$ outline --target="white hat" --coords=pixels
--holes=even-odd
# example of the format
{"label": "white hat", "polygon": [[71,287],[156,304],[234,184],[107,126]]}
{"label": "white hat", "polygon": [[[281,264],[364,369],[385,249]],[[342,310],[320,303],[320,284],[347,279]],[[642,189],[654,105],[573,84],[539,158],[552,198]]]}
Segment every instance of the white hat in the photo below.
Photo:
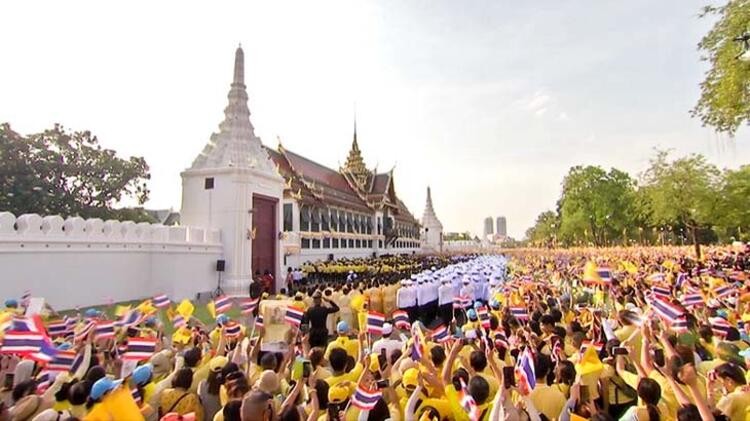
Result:
{"label": "white hat", "polygon": [[382,334],[385,335],[389,335],[392,333],[393,329],[392,325],[389,323],[384,323],[382,327]]}

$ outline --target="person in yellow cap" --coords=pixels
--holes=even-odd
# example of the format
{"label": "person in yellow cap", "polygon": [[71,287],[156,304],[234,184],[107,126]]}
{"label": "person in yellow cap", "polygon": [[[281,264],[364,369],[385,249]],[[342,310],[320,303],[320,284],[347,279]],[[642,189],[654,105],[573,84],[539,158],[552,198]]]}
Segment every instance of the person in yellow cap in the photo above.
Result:
{"label": "person in yellow cap", "polygon": [[342,320],[338,323],[336,328],[337,338],[332,341],[328,344],[326,349],[325,358],[329,359],[332,350],[338,348],[344,349],[350,358],[354,358],[356,361],[359,348],[359,344],[357,340],[349,338],[349,326],[347,322]]}

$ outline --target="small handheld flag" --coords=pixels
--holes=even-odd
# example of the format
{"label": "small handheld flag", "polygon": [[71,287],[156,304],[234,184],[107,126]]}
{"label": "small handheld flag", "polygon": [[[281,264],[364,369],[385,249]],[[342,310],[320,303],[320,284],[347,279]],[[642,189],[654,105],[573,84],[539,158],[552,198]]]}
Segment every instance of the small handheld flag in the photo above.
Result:
{"label": "small handheld flag", "polygon": [[259,297],[255,298],[243,298],[240,303],[241,314],[246,316],[252,314],[257,307],[261,298]]}
{"label": "small handheld flag", "polygon": [[393,318],[394,326],[399,329],[407,330],[411,329],[411,325],[409,321],[408,312],[401,310],[397,310],[392,313]]}
{"label": "small handheld flag", "polygon": [[706,305],[702,294],[698,293],[689,293],[691,294],[686,294],[682,296],[682,300],[681,301],[684,306],[689,308],[702,306]]}
{"label": "small handheld flag", "polygon": [[435,329],[431,332],[431,336],[432,340],[438,343],[443,343],[450,339],[450,335],[448,330],[445,325],[441,325]]}
{"label": "small handheld flag", "polygon": [[510,307],[510,311],[511,315],[520,321],[525,321],[529,319],[529,316],[525,307]]}
{"label": "small handheld flag", "polygon": [[385,315],[381,313],[373,311],[369,311],[367,315],[367,333],[383,334],[383,326],[385,322]]}
{"label": "small handheld flag", "polygon": [[215,310],[217,314],[221,314],[225,313],[231,309],[232,305],[232,298],[225,296],[221,296],[223,297],[218,297],[214,300]]}
{"label": "small handheld flag", "polygon": [[296,307],[292,306],[288,306],[286,310],[285,319],[286,322],[296,327],[298,327],[301,325],[304,314],[302,310]]}
{"label": "small handheld flag", "polygon": [[58,350],[53,360],[48,363],[46,369],[50,371],[58,371],[65,372],[69,371],[72,367],[76,357],[76,352],[67,350],[63,351]]}
{"label": "small handheld flag", "polygon": [[224,333],[227,337],[231,338],[235,338],[239,336],[241,334],[242,328],[241,330],[241,325],[237,323],[233,323],[224,327]]}
{"label": "small handheld flag", "polygon": [[153,305],[157,307],[158,308],[163,308],[169,306],[170,302],[170,301],[167,295],[159,295],[155,297],[154,297],[152,301]]}
{"label": "small handheld flag", "polygon": [[255,322],[255,326],[256,328],[260,328],[264,327],[264,322],[263,315],[261,314],[259,314],[256,319]]}
{"label": "small handheld flag", "polygon": [[136,337],[134,338],[129,338],[127,342],[127,346],[122,358],[125,360],[133,360],[138,361],[145,360],[151,357],[155,353],[157,338],[150,338]]}
{"label": "small handheld flag", "polygon": [[378,402],[382,397],[382,392],[376,389],[374,390],[369,390],[365,389],[359,384],[351,400],[351,404],[359,409],[364,411],[368,411],[373,410],[376,406]]}
{"label": "small handheld flag", "polygon": [[99,340],[100,339],[105,339],[114,338],[115,334],[115,322],[107,321],[96,322],[95,331],[95,339]]}
{"label": "small handheld flag", "polygon": [[536,383],[536,379],[534,367],[534,360],[529,348],[526,346],[520,357],[516,366],[516,374],[519,379],[519,389],[523,395],[529,394],[535,387]]}
{"label": "small handheld flag", "polygon": [[183,327],[187,327],[187,322],[184,317],[178,314],[173,318],[173,325],[175,329],[178,329]]}
{"label": "small handheld flag", "polygon": [[26,354],[38,352],[42,346],[45,338],[43,334],[30,332],[18,331],[7,331],[3,339],[2,347],[0,347],[0,353],[9,353]]}
{"label": "small handheld flag", "polygon": [[486,306],[482,306],[477,309],[477,314],[480,321],[482,327],[486,329],[490,329],[490,316],[488,310]]}

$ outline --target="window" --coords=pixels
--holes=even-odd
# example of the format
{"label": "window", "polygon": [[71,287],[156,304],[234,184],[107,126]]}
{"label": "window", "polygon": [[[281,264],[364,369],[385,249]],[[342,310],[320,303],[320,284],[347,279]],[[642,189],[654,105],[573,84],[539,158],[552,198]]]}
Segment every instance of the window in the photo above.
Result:
{"label": "window", "polygon": [[330,248],[331,246],[331,239],[329,238],[324,238],[323,241],[322,247],[325,248]]}
{"label": "window", "polygon": [[357,239],[355,242],[355,248],[361,248],[361,240]]}
{"label": "window", "polygon": [[373,246],[373,242],[372,240],[368,240],[367,243],[368,243],[367,247],[370,248],[374,247]]}
{"label": "window", "polygon": [[379,248],[383,248],[383,242],[382,240],[378,240],[378,246]]}
{"label": "window", "polygon": [[320,225],[321,221],[320,216],[320,210],[316,208],[312,208],[311,211],[311,229],[309,229],[313,232],[319,232],[320,230]]}
{"label": "window", "polygon": [[353,216],[352,214],[347,212],[346,215],[346,232],[351,233],[353,233]]}
{"label": "window", "polygon": [[339,240],[336,238],[335,238],[331,240],[332,244],[331,247],[334,248],[338,248],[339,246]]}
{"label": "window", "polygon": [[313,239],[312,242],[312,248],[315,249],[319,249],[321,246],[321,240],[319,239]]}
{"label": "window", "polygon": [[338,231],[338,214],[336,210],[331,208],[330,213],[330,230],[333,231]]}
{"label": "window", "polygon": [[381,217],[378,217],[377,220],[377,233],[378,235],[382,235],[382,221]]}
{"label": "window", "polygon": [[357,233],[361,233],[360,227],[361,229],[360,222],[360,215],[354,215],[353,223],[354,225],[354,232]]}
{"label": "window", "polygon": [[330,215],[327,209],[322,209],[321,212],[321,230],[324,231],[329,231],[330,229]]}
{"label": "window", "polygon": [[204,179],[204,189],[209,190],[214,188],[214,178],[212,177],[208,177]]}
{"label": "window", "polygon": [[288,232],[293,230],[293,203],[284,203],[283,206],[283,231]]}
{"label": "window", "polygon": [[310,239],[304,238],[301,241],[301,248],[304,249],[309,249],[310,247]]}
{"label": "window", "polygon": [[300,209],[300,231],[309,231],[310,229],[310,220],[309,207],[305,205],[303,205]]}
{"label": "window", "polygon": [[346,221],[346,216],[345,212],[341,211],[339,211],[339,222],[338,231],[341,232],[347,232]]}
{"label": "window", "polygon": [[372,221],[372,217],[369,217],[369,215],[366,219],[366,233],[368,234],[372,234],[372,227],[373,229]]}
{"label": "window", "polygon": [[349,239],[348,242],[348,248],[354,248],[354,241],[353,239]]}

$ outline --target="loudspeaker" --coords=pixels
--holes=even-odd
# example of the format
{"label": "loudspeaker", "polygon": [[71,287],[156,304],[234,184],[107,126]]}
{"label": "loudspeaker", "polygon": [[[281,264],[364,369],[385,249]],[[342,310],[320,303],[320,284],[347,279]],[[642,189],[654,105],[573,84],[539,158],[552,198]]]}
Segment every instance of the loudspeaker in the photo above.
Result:
{"label": "loudspeaker", "polygon": [[223,272],[225,269],[225,260],[217,260],[216,265],[216,271],[219,272]]}

